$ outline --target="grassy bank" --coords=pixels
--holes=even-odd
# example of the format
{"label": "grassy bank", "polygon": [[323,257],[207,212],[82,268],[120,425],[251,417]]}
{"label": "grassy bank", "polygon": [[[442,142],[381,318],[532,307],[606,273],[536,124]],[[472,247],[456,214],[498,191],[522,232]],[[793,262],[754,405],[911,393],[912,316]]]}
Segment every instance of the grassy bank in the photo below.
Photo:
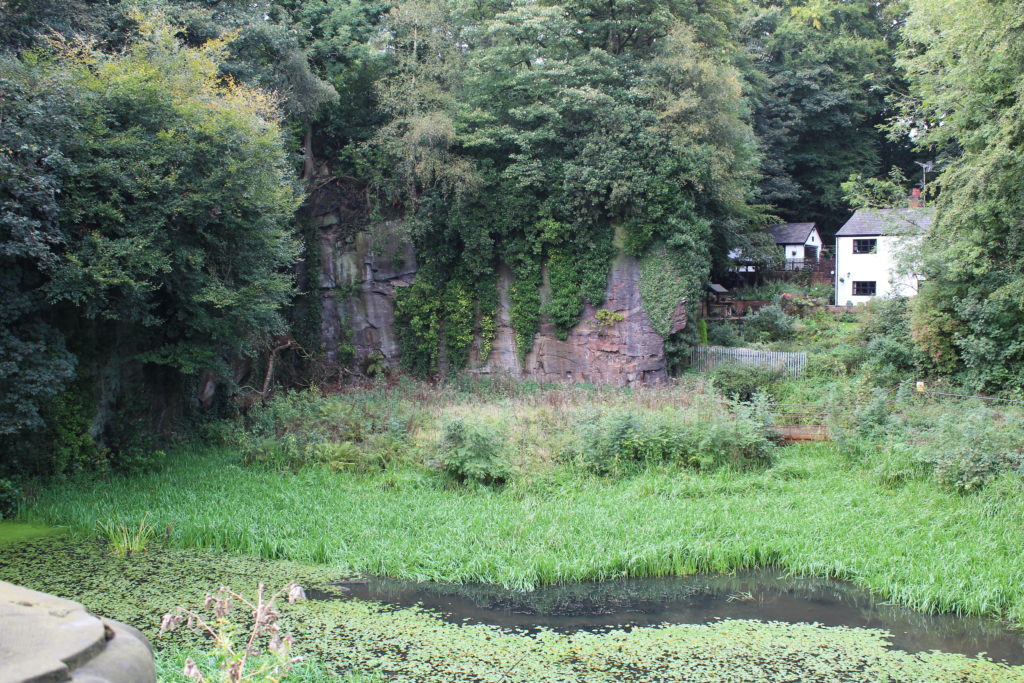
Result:
{"label": "grassy bank", "polygon": [[498,488],[453,484],[449,478],[422,469],[398,468],[370,474],[339,474],[320,467],[292,473],[240,467],[236,453],[221,450],[182,454],[161,472],[137,477],[49,488],[27,512],[31,519],[63,526],[82,537],[95,537],[98,523],[109,519],[140,520],[145,514],[170,545],[328,564],[338,569],[417,579],[497,582],[515,586],[631,575],[664,575],[772,564],[793,572],[847,579],[898,602],[923,610],[955,611],[1024,621],[1024,496],[1018,487],[995,485],[971,496],[952,492],[927,479],[909,480],[895,487],[845,456],[835,444],[782,448],[773,467],[760,470],[698,472],[677,468],[653,469],[631,477],[602,478],[556,467]]}

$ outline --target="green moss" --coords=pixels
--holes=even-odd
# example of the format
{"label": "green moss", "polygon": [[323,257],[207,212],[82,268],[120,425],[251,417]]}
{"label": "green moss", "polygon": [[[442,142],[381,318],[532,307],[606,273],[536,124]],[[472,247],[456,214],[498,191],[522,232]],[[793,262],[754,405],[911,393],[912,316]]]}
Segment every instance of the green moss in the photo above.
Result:
{"label": "green moss", "polygon": [[0,546],[58,534],[61,530],[46,525],[4,521],[0,521]]}

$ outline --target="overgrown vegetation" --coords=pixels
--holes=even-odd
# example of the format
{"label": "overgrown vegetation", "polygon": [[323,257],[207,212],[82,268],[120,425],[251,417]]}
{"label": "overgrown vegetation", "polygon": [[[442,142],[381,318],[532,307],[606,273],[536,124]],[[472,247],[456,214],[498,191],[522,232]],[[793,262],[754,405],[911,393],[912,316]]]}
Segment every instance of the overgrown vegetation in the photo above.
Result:
{"label": "overgrown vegetation", "polygon": [[730,415],[724,410],[717,419],[704,414],[668,409],[640,412],[629,410],[600,411],[582,418],[578,439],[570,448],[569,452],[575,461],[599,474],[618,475],[637,472],[652,467],[680,466],[706,471],[724,467],[741,470],[770,463],[773,450],[765,425],[744,415]]}

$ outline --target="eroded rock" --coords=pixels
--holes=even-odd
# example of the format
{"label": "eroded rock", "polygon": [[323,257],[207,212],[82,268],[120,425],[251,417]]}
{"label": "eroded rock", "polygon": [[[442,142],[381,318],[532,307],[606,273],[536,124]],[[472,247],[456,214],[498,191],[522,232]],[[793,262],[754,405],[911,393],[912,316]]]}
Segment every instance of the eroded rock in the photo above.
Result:
{"label": "eroded rock", "polygon": [[[548,382],[589,382],[618,385],[663,383],[668,378],[663,339],[653,328],[641,301],[639,261],[620,253],[611,267],[605,299],[600,306],[586,306],[580,321],[563,340],[558,339],[554,326],[543,321],[530,352],[522,360],[517,352],[508,293],[513,273],[506,267],[499,268],[499,299],[498,324],[493,346],[487,358],[479,358],[479,339],[472,349],[469,372],[480,375],[499,375]],[[345,237],[339,222],[322,219],[321,308],[321,335],[329,362],[341,361],[338,348],[351,344],[356,360],[363,360],[377,350],[394,366],[400,358],[394,319],[394,296],[396,288],[411,285],[416,273],[416,258],[410,245],[397,237],[383,239],[362,231]],[[672,321],[673,333],[686,326],[686,303],[679,303]],[[380,231],[384,234],[401,235],[398,224]],[[603,325],[595,317],[602,308],[610,312]]]}
{"label": "eroded rock", "polygon": [[[571,329],[565,341],[558,339],[554,325],[543,322],[532,347],[521,364],[515,348],[515,334],[509,319],[508,289],[512,275],[507,269],[502,269],[499,276],[500,303],[496,339],[488,358],[477,363],[472,372],[479,374],[503,374],[522,379],[532,379],[542,382],[588,382],[617,385],[654,384],[668,380],[668,374],[664,354],[664,340],[653,328],[649,317],[643,307],[639,287],[640,269],[637,259],[620,253],[611,267],[605,299],[599,307],[587,305],[578,324]],[[610,324],[603,324],[595,317],[601,309],[611,312]]]}
{"label": "eroded rock", "polygon": [[0,683],[21,683],[51,681],[74,681],[94,683],[147,683],[155,681],[155,668],[149,643],[142,634],[132,627],[93,615],[78,603],[0,581]]}

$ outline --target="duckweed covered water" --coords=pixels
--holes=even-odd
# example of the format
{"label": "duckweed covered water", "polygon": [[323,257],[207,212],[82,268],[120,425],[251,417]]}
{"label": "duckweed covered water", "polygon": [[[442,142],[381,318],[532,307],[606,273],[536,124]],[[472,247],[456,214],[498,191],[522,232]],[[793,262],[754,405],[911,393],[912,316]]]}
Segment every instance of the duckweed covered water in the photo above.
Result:
{"label": "duckweed covered water", "polygon": [[541,587],[528,593],[486,584],[464,585],[408,582],[379,577],[339,584],[352,597],[405,607],[417,606],[437,612],[450,621],[486,624],[530,632],[542,628],[561,632],[584,631],[603,632],[613,629],[675,624],[709,624],[723,620],[755,620],[878,629],[890,632],[892,646],[908,652],[944,651],[974,656],[984,653],[988,658],[1016,665],[1024,665],[1024,634],[1008,631],[999,621],[946,614],[924,614],[901,606],[877,601],[868,593],[844,582],[812,578],[787,577],[775,569],[756,569],[728,575],[698,575],[687,577],[636,578]]}
{"label": "duckweed covered water", "polygon": [[[277,587],[293,579],[322,595],[345,596],[349,599],[313,600],[282,606],[282,628],[295,634],[297,652],[309,663],[297,680],[320,683],[333,677],[375,674],[377,679],[420,683],[537,682],[595,683],[664,681],[773,683],[783,681],[830,683],[895,682],[1019,683],[1024,680],[1024,667],[951,652],[910,652],[892,648],[892,633],[883,629],[730,618],[695,624],[640,625],[637,606],[652,605],[648,622],[663,621],[657,599],[670,598],[680,605],[697,596],[686,583],[671,580],[587,584],[585,599],[576,585],[512,596],[521,602],[501,605],[503,611],[524,614],[534,626],[512,628],[492,623],[465,623],[424,608],[358,598],[341,590],[339,584],[355,588],[361,585],[336,568],[257,559],[205,551],[185,551],[155,546],[129,557],[113,557],[100,542],[50,537],[0,546],[0,578],[80,601],[93,611],[139,627],[152,639],[164,680],[188,682],[178,672],[185,656],[201,657],[211,646],[206,639],[185,629],[157,636],[160,615],[178,605],[199,606],[204,593],[225,584],[251,594],[257,580]],[[580,612],[604,612],[603,621],[620,612],[629,614],[630,627],[575,628],[538,626],[543,611],[555,618],[581,618]],[[709,589],[732,610],[752,601],[743,594],[743,578],[727,577],[728,583]],[[489,608],[493,599],[479,587],[465,587],[460,598]],[[419,600],[438,587],[418,586]]]}

